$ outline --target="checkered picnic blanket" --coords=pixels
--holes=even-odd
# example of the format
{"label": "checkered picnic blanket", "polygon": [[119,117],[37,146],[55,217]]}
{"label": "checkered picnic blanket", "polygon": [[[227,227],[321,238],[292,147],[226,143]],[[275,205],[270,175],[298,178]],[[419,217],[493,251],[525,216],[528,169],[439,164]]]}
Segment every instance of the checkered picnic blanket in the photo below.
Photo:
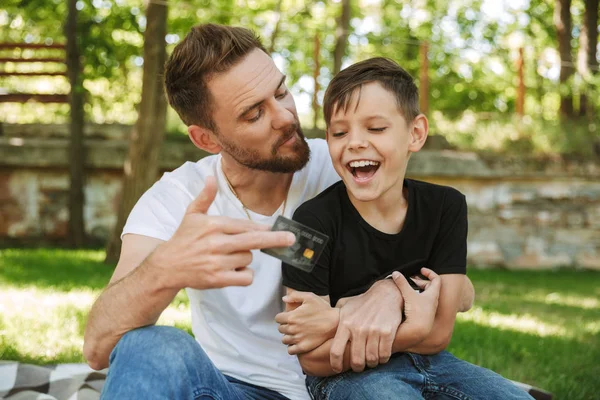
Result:
{"label": "checkered picnic blanket", "polygon": [[[85,364],[62,364],[54,366],[39,366],[9,361],[0,361],[0,399],[13,400],[98,400],[105,381],[108,368],[101,371],[95,371]],[[535,400],[552,400],[552,394],[526,384],[513,382],[531,395]]]}
{"label": "checkered picnic blanket", "polygon": [[39,366],[11,361],[0,361],[0,398],[10,400],[98,400],[106,378],[107,370],[95,371],[85,364],[63,364],[52,366]]}

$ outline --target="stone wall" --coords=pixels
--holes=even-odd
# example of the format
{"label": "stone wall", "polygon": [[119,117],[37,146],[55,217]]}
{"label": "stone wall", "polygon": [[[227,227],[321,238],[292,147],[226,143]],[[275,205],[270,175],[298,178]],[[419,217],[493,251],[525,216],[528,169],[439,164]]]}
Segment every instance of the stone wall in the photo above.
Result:
{"label": "stone wall", "polygon": [[[514,268],[531,268],[580,267],[600,270],[600,162],[569,160],[560,158],[506,157],[442,150],[424,150],[411,158],[408,175],[414,178],[455,187],[466,195],[469,208],[469,263],[482,267],[496,265]],[[37,134],[16,134],[15,127],[4,128],[0,137],[0,246],[28,243],[60,243],[65,237],[68,215],[67,203],[68,195],[67,142],[62,134],[39,134],[43,129],[29,129]],[[103,243],[115,222],[121,185],[121,168],[126,151],[127,141],[115,133],[127,128],[108,127],[109,134],[103,134],[102,128],[94,127],[86,142],[87,160],[86,204],[85,208],[86,232],[95,243]],[[171,170],[186,161],[198,159],[206,155],[185,140],[167,141],[163,147],[160,159],[161,171]]]}

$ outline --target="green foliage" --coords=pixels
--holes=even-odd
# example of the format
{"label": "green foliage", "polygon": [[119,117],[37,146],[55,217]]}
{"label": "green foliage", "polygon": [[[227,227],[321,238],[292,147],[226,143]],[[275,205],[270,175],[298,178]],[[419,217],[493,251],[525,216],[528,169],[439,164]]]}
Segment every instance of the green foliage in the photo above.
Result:
{"label": "green foliage", "polygon": [[[425,41],[429,43],[429,100],[431,112],[441,112],[446,119],[461,120],[465,111],[479,115],[498,114],[507,122],[515,111],[517,78],[516,64],[519,47],[524,47],[526,97],[525,110],[533,120],[558,122],[559,92],[571,92],[576,99],[584,92],[597,111],[600,106],[600,97],[595,95],[600,87],[600,74],[590,77],[574,76],[567,84],[559,86],[557,82],[558,65],[556,36],[553,21],[554,0],[531,0],[524,2],[507,2],[444,0],[423,0],[408,2],[393,0],[353,0],[352,17],[344,65],[372,56],[381,55],[395,59],[417,79],[420,67],[419,45]],[[187,0],[180,2],[169,2],[169,33],[165,39],[169,50],[184,37],[194,24],[209,22],[241,25],[258,31],[268,49],[273,42],[274,58],[288,76],[288,82],[298,102],[304,105],[303,121],[311,121],[310,100],[312,96],[315,64],[313,57],[314,39],[317,35],[321,43],[318,98],[320,102],[331,76],[338,18],[341,11],[341,2],[285,0]],[[79,37],[83,58],[88,120],[101,123],[133,123],[136,118],[136,104],[140,101],[143,34],[145,27],[143,0],[79,0]],[[0,41],[64,42],[62,22],[66,17],[66,2],[59,0],[7,0],[0,11]],[[10,122],[42,120],[46,122],[61,122],[66,120],[68,108],[61,105],[27,105],[3,104],[0,108]],[[60,78],[21,79],[1,78],[0,85],[9,89],[25,91],[46,86],[56,92],[68,92],[68,83]],[[598,136],[592,128],[581,143],[544,147],[532,142],[532,149],[555,152],[589,148]],[[578,39],[583,13],[583,2],[573,2],[573,56],[578,50]],[[185,128],[171,112],[168,124],[170,132],[184,132]],[[599,125],[598,113],[593,113],[583,125]],[[486,142],[474,131],[473,143]],[[561,141],[549,137],[538,142],[556,143]],[[441,132],[450,135],[458,132]]]}

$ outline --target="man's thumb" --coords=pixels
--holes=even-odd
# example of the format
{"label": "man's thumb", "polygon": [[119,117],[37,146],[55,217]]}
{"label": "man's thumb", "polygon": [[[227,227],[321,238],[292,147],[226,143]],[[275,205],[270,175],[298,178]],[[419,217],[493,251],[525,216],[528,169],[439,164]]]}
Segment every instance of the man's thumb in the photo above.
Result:
{"label": "man's thumb", "polygon": [[189,205],[186,213],[206,213],[214,200],[216,196],[217,191],[217,187],[216,180],[214,176],[208,176],[205,181],[205,185],[200,193]]}

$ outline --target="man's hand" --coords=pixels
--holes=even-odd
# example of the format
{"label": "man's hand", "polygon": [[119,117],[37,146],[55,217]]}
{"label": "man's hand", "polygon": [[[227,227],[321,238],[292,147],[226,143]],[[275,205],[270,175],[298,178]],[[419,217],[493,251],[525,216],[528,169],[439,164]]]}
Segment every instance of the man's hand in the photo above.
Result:
{"label": "man's hand", "polygon": [[401,322],[402,312],[402,295],[392,280],[387,279],[375,283],[368,291],[360,295],[340,301],[342,305],[340,311],[340,320],[337,332],[331,346],[330,359],[332,369],[337,373],[342,372],[344,352],[349,341],[351,350],[350,363],[353,370],[357,372],[364,370],[365,364],[370,368],[389,361],[396,332]]}
{"label": "man's hand", "polygon": [[305,292],[293,291],[282,298],[288,305],[287,309],[295,308],[293,310],[280,313],[275,317],[275,321],[280,324],[279,331],[284,334],[282,342],[287,345],[289,354],[294,355],[303,354],[312,351],[334,336],[339,323],[339,309],[333,308],[330,305],[325,299],[313,293]]}
{"label": "man's hand", "polygon": [[146,260],[147,266],[164,270],[161,276],[168,277],[165,286],[178,289],[188,287],[198,289],[219,288],[227,286],[246,286],[251,284],[253,279],[253,271],[247,267],[252,261],[251,250],[275,247],[286,247],[294,244],[295,236],[289,232],[270,232],[268,226],[255,223],[251,221],[218,216],[205,215],[215,197],[217,192],[216,180],[212,177],[208,177],[204,188],[197,198],[189,205],[179,227],[170,240],[160,245]]}
{"label": "man's hand", "polygon": [[420,293],[414,290],[403,275],[399,272],[395,271],[392,275],[393,280],[402,294],[404,301],[404,312],[406,320],[401,327],[410,326],[417,328],[425,336],[429,335],[433,326],[437,309],[441,286],[441,278],[433,271],[427,268],[422,268],[421,272],[428,280],[417,279],[413,278],[415,282],[424,291]]}

